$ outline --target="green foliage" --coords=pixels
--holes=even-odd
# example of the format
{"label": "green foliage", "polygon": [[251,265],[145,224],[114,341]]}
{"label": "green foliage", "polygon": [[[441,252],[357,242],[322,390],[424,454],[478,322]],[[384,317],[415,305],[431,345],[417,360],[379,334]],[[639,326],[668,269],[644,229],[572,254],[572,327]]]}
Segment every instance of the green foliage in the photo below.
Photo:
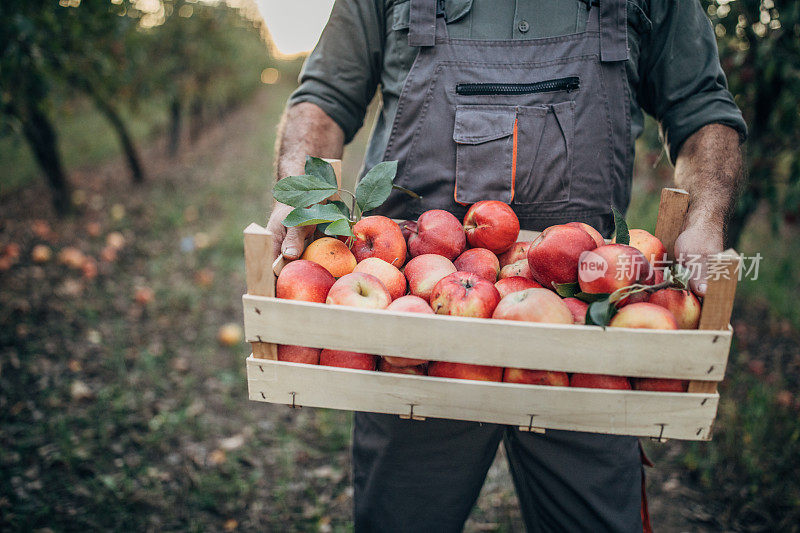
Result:
{"label": "green foliage", "polygon": [[615,223],[615,242],[619,244],[630,245],[630,238],[628,226],[624,217],[616,208],[612,207],[612,211]]}
{"label": "green foliage", "polygon": [[749,216],[763,200],[769,203],[775,224],[785,215],[794,216],[800,213],[800,153],[796,150],[800,142],[800,114],[798,110],[798,95],[800,91],[800,3],[789,0],[704,0],[717,36],[722,65],[727,75],[730,89],[743,113],[749,129],[749,139],[747,143],[747,171],[749,180],[731,223],[729,231],[731,244],[735,246]]}
{"label": "green foliage", "polygon": [[[361,217],[364,212],[377,208],[384,203],[393,189],[393,180],[396,174],[397,161],[382,162],[371,169],[359,182],[354,193],[338,188],[335,174],[331,165],[323,159],[307,156],[305,166],[306,175],[285,177],[277,182],[273,190],[273,195],[276,200],[295,208],[282,222],[287,227],[311,225],[321,225],[320,230],[327,235],[353,236],[352,227]],[[338,192],[345,192],[353,199],[352,208],[348,207],[343,201],[337,200],[324,204],[319,203]],[[410,194],[416,196],[413,192],[400,188]]]}
{"label": "green foliage", "polygon": [[588,306],[586,317],[586,325],[596,325],[606,327],[616,313],[617,309],[613,302],[611,302],[609,298],[604,298],[593,302]]}

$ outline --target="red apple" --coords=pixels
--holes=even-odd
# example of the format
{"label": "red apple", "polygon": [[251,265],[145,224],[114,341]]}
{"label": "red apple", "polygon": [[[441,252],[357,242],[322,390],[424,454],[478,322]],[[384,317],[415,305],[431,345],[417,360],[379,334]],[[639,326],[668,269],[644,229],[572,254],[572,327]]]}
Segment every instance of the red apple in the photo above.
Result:
{"label": "red apple", "polygon": [[683,290],[670,288],[666,288],[655,292],[649,296],[649,303],[661,306],[668,310],[674,315],[679,329],[697,329],[700,321],[701,307],[700,303],[696,296],[688,290]]}
{"label": "red apple", "polygon": [[585,302],[576,298],[570,297],[563,300],[564,304],[568,307],[573,317],[573,323],[578,324],[585,325],[585,319],[588,308],[588,303]]}
{"label": "red apple", "polygon": [[299,363],[312,364],[314,365],[319,364],[319,360],[321,349],[294,345],[287,345],[279,344],[277,347],[277,357],[279,361],[283,361]]}
{"label": "red apple", "polygon": [[377,357],[369,354],[338,350],[323,349],[320,354],[319,364],[326,366],[367,370],[375,370]]}
{"label": "red apple", "polygon": [[424,364],[413,366],[395,366],[384,359],[380,359],[378,367],[378,370],[383,372],[404,374],[417,375],[426,375],[426,368]]}
{"label": "red apple", "polygon": [[369,257],[357,264],[353,272],[361,272],[373,275],[379,279],[385,286],[389,292],[393,300],[403,296],[406,292],[407,285],[406,278],[400,270],[382,259],[375,257]]}
{"label": "red apple", "polygon": [[667,258],[666,256],[667,252],[665,247],[661,241],[647,231],[642,229],[629,229],[630,240],[629,245],[641,251],[652,266],[659,267],[667,266],[666,262]]}
{"label": "red apple", "polygon": [[375,309],[385,309],[391,301],[391,295],[381,281],[376,277],[370,274],[353,272],[344,276],[335,282],[328,293],[326,303],[330,304]]}
{"label": "red apple", "polygon": [[458,271],[450,260],[440,255],[432,254],[425,254],[413,258],[407,263],[403,270],[409,284],[410,293],[426,300],[430,302],[430,295],[433,288],[443,277]]}
{"label": "red apple", "polygon": [[535,370],[514,368],[505,368],[503,378],[503,382],[526,384],[556,386],[569,386],[569,378],[567,372]]}
{"label": "red apple", "polygon": [[435,286],[431,294],[431,306],[436,314],[482,318],[490,318],[500,299],[499,293],[492,283],[474,274],[466,272],[455,272],[440,280]]}
{"label": "red apple", "polygon": [[276,296],[280,298],[321,303],[325,302],[329,291],[336,281],[329,271],[322,266],[314,262],[306,260],[296,260],[285,265],[278,276],[276,284]]}
{"label": "red apple", "polygon": [[429,210],[420,215],[415,226],[407,225],[409,254],[413,257],[428,254],[437,254],[445,257],[452,261],[462,253],[466,246],[466,238],[463,227],[457,218],[449,212],[442,210]]}
{"label": "red apple", "polygon": [[521,260],[527,260],[527,253],[530,246],[531,242],[527,241],[518,241],[512,245],[509,249],[498,256],[499,262],[501,268]]}
{"label": "red apple", "polygon": [[622,390],[630,390],[631,386],[627,377],[620,376],[597,374],[589,374],[573,373],[570,379],[570,386],[575,387],[592,388]]}
{"label": "red apple", "polygon": [[513,276],[501,279],[494,284],[500,294],[501,299],[509,294],[532,288],[543,288],[537,283],[527,278],[519,276]]}
{"label": "red apple", "polygon": [[470,207],[465,216],[463,226],[467,236],[467,240],[471,247],[486,248],[497,254],[507,251],[515,242],[519,234],[520,226],[518,218],[509,205],[499,201],[479,201]]}
{"label": "red apple", "polygon": [[[413,312],[427,314],[434,314],[433,310],[425,300],[419,297],[411,295],[406,295],[392,302],[386,309],[390,311],[394,311]],[[417,366],[426,363],[427,359],[419,359],[391,356],[385,356],[384,359],[390,364],[397,367],[408,367]]]}
{"label": "red apple", "polygon": [[473,248],[465,251],[454,261],[454,265],[459,271],[470,272],[475,274],[492,282],[496,282],[500,270],[499,261],[496,255],[487,249],[483,248]]}
{"label": "red apple", "polygon": [[500,269],[499,279],[503,279],[511,277],[522,277],[534,281],[532,273],[527,259],[523,259],[505,266]]}
{"label": "red apple", "polygon": [[661,306],[650,303],[635,303],[626,306],[619,310],[611,320],[608,326],[615,327],[637,328],[644,329],[662,329],[673,330],[678,329],[676,320],[673,313]]}
{"label": "red apple", "polygon": [[579,285],[583,292],[595,294],[606,293],[612,293],[616,290],[637,283],[646,283],[648,279],[652,280],[653,275],[649,262],[639,250],[630,246],[619,244],[609,244],[581,254],[579,264]]}
{"label": "red apple", "polygon": [[503,298],[497,305],[492,316],[495,319],[548,323],[573,324],[573,315],[558,295],[548,289],[540,288],[532,288],[510,294]]}
{"label": "red apple", "polygon": [[429,364],[428,371],[428,375],[430,376],[472,380],[501,382],[503,377],[503,368],[494,366],[478,365],[439,361],[433,361]]}
{"label": "red apple", "polygon": [[586,231],[578,227],[563,225],[555,225],[547,228],[533,241],[528,251],[527,259],[533,279],[547,288],[553,288],[553,284],[573,283],[578,281],[578,263],[582,253],[596,248],[596,242]]}
{"label": "red apple", "polygon": [[646,391],[669,392],[688,392],[688,380],[653,378],[633,378],[632,381],[633,389]]}
{"label": "red apple", "polygon": [[376,215],[365,217],[358,221],[353,228],[355,239],[351,250],[359,263],[369,257],[377,257],[399,268],[405,263],[407,252],[406,243],[401,230],[397,223],[384,216]]}
{"label": "red apple", "polygon": [[581,222],[571,222],[564,225],[577,227],[582,229],[588,233],[594,240],[597,247],[602,246],[606,243],[602,235],[595,228],[588,224]]}

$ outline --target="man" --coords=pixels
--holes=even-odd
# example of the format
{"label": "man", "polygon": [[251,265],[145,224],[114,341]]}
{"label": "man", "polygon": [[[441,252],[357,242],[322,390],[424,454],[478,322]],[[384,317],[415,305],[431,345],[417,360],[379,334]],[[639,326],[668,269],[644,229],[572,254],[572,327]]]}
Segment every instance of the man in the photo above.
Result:
{"label": "man", "polygon": [[[608,238],[613,228],[609,207],[628,207],[635,138],[643,131],[643,109],[659,121],[678,185],[691,193],[689,213],[675,253],[706,255],[722,251],[725,225],[741,180],[740,144],[746,129],[720,68],[713,30],[696,0],[338,0],[319,43],[304,67],[300,86],[290,99],[280,131],[277,178],[302,173],[305,155],[338,158],[362,123],[367,105],[380,85],[383,105],[364,161],[367,169],[382,160],[399,160],[397,183],[423,195],[418,201],[394,193],[380,211],[391,217],[414,218],[427,209],[446,209],[462,217],[468,205],[484,198],[511,204],[524,228],[538,230],[550,225],[579,219],[594,226]],[[557,431],[537,435],[498,425],[439,420],[412,422],[385,415],[356,413],[353,446],[356,531],[459,531],[471,510],[500,441],[504,442],[527,529],[531,531],[640,531],[648,525],[641,488],[644,481],[636,438]],[[284,228],[280,222],[291,208],[278,204],[268,222],[285,257],[297,258],[310,228]],[[701,279],[693,280],[695,292],[705,293]]]}

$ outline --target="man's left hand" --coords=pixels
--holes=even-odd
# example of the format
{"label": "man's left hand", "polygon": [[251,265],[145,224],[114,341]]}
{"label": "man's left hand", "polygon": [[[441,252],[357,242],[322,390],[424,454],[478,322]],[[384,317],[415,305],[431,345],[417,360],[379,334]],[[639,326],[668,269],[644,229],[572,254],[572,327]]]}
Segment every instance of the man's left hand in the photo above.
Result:
{"label": "man's left hand", "polygon": [[674,247],[674,254],[678,262],[691,269],[692,275],[690,282],[690,287],[696,295],[701,297],[705,296],[707,286],[706,282],[708,257],[723,251],[723,229],[712,224],[695,224],[685,228],[676,241]]}

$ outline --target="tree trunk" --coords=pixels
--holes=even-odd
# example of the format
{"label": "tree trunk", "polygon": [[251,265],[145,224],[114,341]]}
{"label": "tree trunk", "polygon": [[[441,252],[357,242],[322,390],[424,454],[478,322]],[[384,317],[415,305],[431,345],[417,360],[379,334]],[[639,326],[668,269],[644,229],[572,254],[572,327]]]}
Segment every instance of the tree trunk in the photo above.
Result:
{"label": "tree trunk", "polygon": [[168,152],[170,157],[174,157],[177,155],[180,145],[182,112],[180,99],[176,98],[172,100],[170,107],[170,123],[168,147]]}
{"label": "tree trunk", "polygon": [[110,103],[100,96],[96,94],[91,94],[98,108],[109,121],[114,129],[119,139],[126,157],[132,174],[132,178],[135,183],[143,183],[145,176],[140,157],[127,128],[124,122],[120,116]]}
{"label": "tree trunk", "polygon": [[69,213],[71,209],[71,188],[62,167],[61,159],[57,144],[57,135],[47,116],[33,104],[27,109],[24,117],[21,121],[24,134],[39,165],[44,172],[48,183],[52,191],[54,208],[59,216],[63,216]]}
{"label": "tree trunk", "polygon": [[202,101],[199,97],[193,99],[190,108],[190,142],[195,143],[199,138],[203,128],[202,115],[203,108]]}

